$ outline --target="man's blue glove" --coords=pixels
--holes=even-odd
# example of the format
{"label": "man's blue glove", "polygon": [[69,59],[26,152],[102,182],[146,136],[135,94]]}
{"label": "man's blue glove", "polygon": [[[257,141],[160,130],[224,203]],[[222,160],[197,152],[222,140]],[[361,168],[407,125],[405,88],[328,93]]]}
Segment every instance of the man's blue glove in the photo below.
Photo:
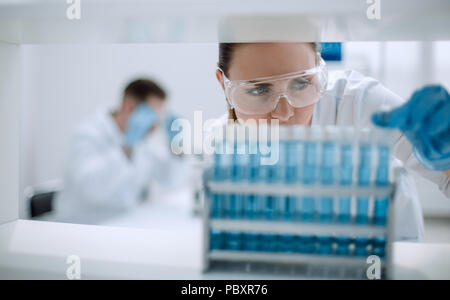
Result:
{"label": "man's blue glove", "polygon": [[[165,123],[166,127],[167,135],[169,138],[169,145],[171,145],[173,140],[177,134],[181,132],[181,129],[176,130],[172,130],[172,123],[176,120],[180,118],[181,117],[173,113],[169,112],[166,117],[165,119]],[[182,146],[183,142],[182,141],[180,146]]]}
{"label": "man's blue glove", "polygon": [[165,122],[167,132],[169,139],[169,145],[173,139],[181,130],[181,129],[176,130],[172,130],[172,123],[179,118],[179,116],[173,113],[168,113],[166,117]]}
{"label": "man's blue glove", "polygon": [[143,103],[138,106],[133,112],[130,117],[127,123],[125,131],[125,145],[132,147],[140,141],[147,135],[149,131],[157,121],[158,117],[155,111],[147,104]]}
{"label": "man's blue glove", "polygon": [[412,143],[416,157],[426,168],[433,170],[450,170],[450,98],[448,92],[441,86],[435,85],[433,86],[427,86],[415,92],[406,104],[389,112],[379,112],[373,115],[372,119],[375,124],[382,127],[394,128],[398,128],[408,139]]}

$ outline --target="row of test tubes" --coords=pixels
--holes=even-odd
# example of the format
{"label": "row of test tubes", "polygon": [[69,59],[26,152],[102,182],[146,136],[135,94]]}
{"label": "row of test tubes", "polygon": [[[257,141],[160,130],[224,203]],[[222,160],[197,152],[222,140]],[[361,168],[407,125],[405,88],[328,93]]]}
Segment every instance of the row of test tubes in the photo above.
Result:
{"label": "row of test tubes", "polygon": [[315,254],[324,255],[367,257],[370,255],[376,255],[384,259],[386,246],[386,237],[380,236],[370,238],[363,236],[356,237],[323,235],[319,236],[311,235],[273,234],[263,234],[243,232],[227,232],[216,230],[211,230],[210,239],[210,247],[211,251],[217,250],[240,251],[272,253],[298,253],[311,255]]}
{"label": "row of test tubes", "polygon": [[[291,126],[287,127],[279,127],[279,140],[268,140],[269,147],[278,142],[279,159],[274,165],[261,165],[262,155],[257,141],[235,138],[216,142],[216,151],[214,158],[213,181],[217,183],[250,184],[263,184],[278,189],[280,185],[293,186],[298,185],[331,190],[336,187],[361,188],[375,187],[384,188],[389,186],[390,147],[388,137],[384,132],[366,129],[358,131],[351,127],[314,127]],[[210,193],[210,216],[214,219],[247,219],[286,220],[310,222],[328,222],[386,225],[390,194],[374,197],[369,194],[356,197],[352,194],[335,196],[329,193],[320,196],[314,195],[282,196],[278,194],[242,193],[237,189],[226,192]],[[230,143],[234,151],[226,153],[225,148],[230,148]],[[249,149],[257,149],[256,154]],[[217,151],[220,146],[223,151]]]}

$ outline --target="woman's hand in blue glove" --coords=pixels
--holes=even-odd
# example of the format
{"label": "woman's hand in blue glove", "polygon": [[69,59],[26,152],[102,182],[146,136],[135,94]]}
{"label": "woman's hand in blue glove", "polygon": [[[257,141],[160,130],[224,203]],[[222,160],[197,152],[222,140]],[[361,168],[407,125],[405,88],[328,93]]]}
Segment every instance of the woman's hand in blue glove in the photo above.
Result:
{"label": "woman's hand in blue glove", "polygon": [[415,92],[407,103],[398,108],[388,112],[379,112],[373,115],[372,119],[375,124],[382,127],[397,128],[404,134],[413,145],[416,156],[421,163],[426,167],[433,170],[450,170],[450,96],[444,87],[437,85],[432,86],[427,86]]}

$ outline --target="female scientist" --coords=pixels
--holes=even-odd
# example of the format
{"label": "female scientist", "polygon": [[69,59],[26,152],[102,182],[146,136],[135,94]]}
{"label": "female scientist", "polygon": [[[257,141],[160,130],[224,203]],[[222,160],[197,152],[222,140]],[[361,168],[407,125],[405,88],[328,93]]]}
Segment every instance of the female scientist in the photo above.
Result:
{"label": "female scientist", "polygon": [[[403,99],[387,89],[375,79],[366,77],[356,71],[339,71],[328,74],[316,43],[248,43],[244,44],[222,43],[219,46],[219,61],[216,76],[225,94],[229,109],[228,118],[233,120],[262,119],[278,119],[280,125],[331,125],[369,127],[374,123],[379,126],[399,128],[401,132],[395,140],[394,155],[396,162],[434,182],[446,196],[450,198],[450,181],[449,177],[450,161],[449,153],[450,149],[450,99],[446,90],[438,86],[431,86],[415,93],[409,102],[403,105]],[[413,179],[408,174],[400,179],[395,205],[396,209],[395,228],[396,240],[423,240],[424,234],[423,218]],[[398,109],[386,113],[385,107]],[[226,122],[226,114],[220,122]]]}

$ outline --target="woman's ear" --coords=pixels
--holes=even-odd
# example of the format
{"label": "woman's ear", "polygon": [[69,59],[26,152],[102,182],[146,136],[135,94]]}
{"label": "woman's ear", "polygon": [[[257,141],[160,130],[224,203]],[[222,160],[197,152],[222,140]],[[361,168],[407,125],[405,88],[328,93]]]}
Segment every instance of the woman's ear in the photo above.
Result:
{"label": "woman's ear", "polygon": [[216,71],[216,77],[223,90],[225,90],[224,83],[223,74],[218,68]]}

